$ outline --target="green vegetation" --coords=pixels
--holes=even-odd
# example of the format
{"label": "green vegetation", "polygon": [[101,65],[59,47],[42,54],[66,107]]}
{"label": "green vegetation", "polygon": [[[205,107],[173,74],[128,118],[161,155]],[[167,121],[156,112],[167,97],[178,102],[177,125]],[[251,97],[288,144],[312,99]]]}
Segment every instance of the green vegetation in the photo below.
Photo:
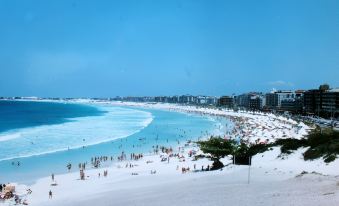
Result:
{"label": "green vegetation", "polygon": [[234,155],[239,156],[245,157],[246,156],[253,156],[259,153],[262,153],[268,150],[271,146],[270,144],[251,144],[249,145],[243,142],[239,144],[241,145],[237,145],[235,146]]}
{"label": "green vegetation", "polygon": [[234,140],[230,140],[224,139],[220,137],[214,137],[212,136],[209,140],[196,142],[204,153],[210,154],[210,159],[214,161],[211,169],[219,169],[224,166],[220,159],[228,155],[235,155],[240,157],[244,157],[253,156],[259,153],[262,153],[275,146],[281,146],[281,153],[285,154],[289,154],[298,149],[302,147],[307,148],[307,149],[303,155],[305,161],[308,160],[318,159],[318,158],[322,157],[326,163],[331,162],[335,160],[339,154],[339,132],[330,129],[321,131],[319,128],[314,130],[306,137],[302,139],[286,138],[288,139],[278,139],[275,143],[269,144],[247,144],[243,142],[237,144]]}
{"label": "green vegetation", "polygon": [[251,156],[267,151],[271,146],[272,145],[262,144],[248,145],[244,143],[238,144],[233,140],[227,140],[220,137],[214,137],[212,136],[209,140],[196,142],[197,143],[202,151],[211,155],[211,160],[213,160],[213,164],[211,169],[213,170],[222,168],[224,166],[220,159],[228,155],[236,155],[242,157],[246,157]]}
{"label": "green vegetation", "polygon": [[315,131],[309,134],[308,139],[308,146],[310,147],[304,154],[304,159],[306,160],[310,160],[318,158],[323,157],[324,161],[326,162],[330,162],[335,160],[337,155],[339,155],[339,132],[338,132],[331,130],[326,130],[322,132],[318,131]]}
{"label": "green vegetation", "polygon": [[307,145],[307,140],[305,139],[301,139],[287,138],[285,139],[279,139],[273,144],[276,146],[281,146],[281,153],[287,154],[291,154],[292,152],[293,151],[299,149],[301,147],[306,147]]}
{"label": "green vegetation", "polygon": [[285,139],[280,139],[275,142],[275,145],[281,146],[281,152],[286,154],[290,154],[294,150],[296,150],[301,147],[308,147],[308,148],[303,155],[305,160],[313,160],[322,157],[326,163],[334,161],[339,153],[339,132],[329,129],[321,131],[319,128],[313,131],[305,138],[299,140],[291,138]]}
{"label": "green vegetation", "polygon": [[215,169],[219,169],[223,167],[224,166],[220,159],[221,158],[225,157],[225,156],[233,154],[235,142],[231,140],[226,140],[220,137],[214,137],[212,136],[209,140],[205,141],[198,141],[197,143],[200,147],[201,150],[205,153],[209,153],[211,156],[211,160],[213,160],[213,164],[211,168],[212,170]]}

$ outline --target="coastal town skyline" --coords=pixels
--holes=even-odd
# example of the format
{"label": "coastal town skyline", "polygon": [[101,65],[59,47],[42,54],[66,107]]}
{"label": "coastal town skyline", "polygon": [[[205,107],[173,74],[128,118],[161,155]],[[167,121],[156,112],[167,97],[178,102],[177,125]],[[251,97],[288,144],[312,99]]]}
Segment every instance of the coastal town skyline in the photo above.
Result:
{"label": "coastal town skyline", "polygon": [[339,103],[339,89],[330,87],[328,84],[322,84],[317,89],[299,90],[273,90],[267,93],[259,92],[249,92],[238,95],[209,96],[203,95],[189,95],[157,96],[127,96],[105,97],[90,97],[74,98],[70,97],[66,98],[50,97],[41,98],[41,97],[0,97],[0,100],[34,100],[71,101],[78,100],[82,101],[117,102],[148,103],[154,104],[157,103],[164,103],[186,105],[191,105],[207,107],[214,107],[231,109],[235,111],[241,110],[280,113],[296,115],[315,115],[332,119],[338,117],[339,113],[338,107]]}

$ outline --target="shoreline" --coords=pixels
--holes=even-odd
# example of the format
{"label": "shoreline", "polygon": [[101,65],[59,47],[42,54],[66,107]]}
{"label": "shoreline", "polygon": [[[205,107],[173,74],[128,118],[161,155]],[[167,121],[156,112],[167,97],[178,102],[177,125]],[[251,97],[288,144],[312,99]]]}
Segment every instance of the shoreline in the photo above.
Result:
{"label": "shoreline", "polygon": [[[20,156],[1,159],[0,158],[0,162],[3,161],[12,161],[16,162],[18,159],[34,157],[38,157],[44,155],[48,155],[67,151],[76,150],[86,147],[99,145],[105,143],[122,139],[133,135],[136,134],[141,131],[146,127],[153,121],[153,117],[151,116],[146,120],[145,121],[145,126],[129,134],[124,135],[117,138],[115,137],[110,139],[98,141],[98,142],[87,143],[72,147],[66,147],[54,150],[51,150],[39,153],[33,154],[29,154]],[[75,122],[74,120],[77,120],[83,118],[100,118],[103,116],[84,116],[86,117],[81,117],[69,118],[70,121],[59,124],[43,125],[26,128],[14,129],[15,133],[21,132],[21,130],[30,130],[34,129],[34,130],[47,127],[53,127],[68,124]],[[79,103],[73,102],[71,103],[73,104],[77,104]],[[128,110],[133,110],[129,108]],[[60,103],[62,102],[57,102]]]}
{"label": "shoreline", "polygon": [[[194,184],[210,188],[199,191],[211,194],[214,185],[219,185],[214,179],[221,178],[225,179],[225,187],[233,186],[241,190],[246,189],[247,166],[241,166],[227,165],[231,162],[227,157],[222,160],[226,165],[223,170],[200,172],[190,172],[181,175],[181,170],[177,170],[178,166],[192,168],[197,165],[196,170],[211,163],[207,158],[194,161],[187,154],[191,150],[201,151],[193,145],[189,145],[180,153],[184,156],[185,162],[178,158],[171,158],[169,164],[159,161],[163,154],[146,156],[140,160],[132,162],[137,166],[130,168],[123,168],[124,162],[118,162],[108,167],[84,171],[89,178],[84,181],[79,180],[78,172],[62,174],[55,176],[59,186],[50,186],[51,182],[50,177],[41,178],[34,184],[30,186],[33,193],[26,198],[29,205],[64,205],[66,198],[69,202],[68,205],[80,204],[85,205],[111,205],[99,200],[111,196],[118,199],[107,199],[128,205],[134,205],[128,198],[130,193],[143,194],[148,191],[143,198],[151,200],[156,202],[140,202],[140,205],[169,205],[181,203],[172,199],[173,189],[160,192],[168,195],[164,203],[157,200],[157,189],[172,185],[182,192],[186,190],[180,186]],[[279,147],[272,150],[253,157],[252,174],[252,187],[259,189],[259,198],[261,195],[260,190],[262,186],[285,184],[287,188],[295,186],[295,181],[297,175],[304,171],[311,173],[302,175],[307,181],[301,185],[311,184],[314,178],[319,180],[323,184],[327,183],[326,177],[330,179],[331,185],[335,185],[338,180],[338,160],[326,165],[321,159],[306,162],[300,158],[303,149],[298,150],[283,160],[276,157],[279,153]],[[247,141],[252,142],[265,133],[269,135],[276,134],[269,141],[282,136],[295,134],[298,138],[306,134],[308,126],[303,124],[299,125],[295,121],[269,114],[263,115],[244,113],[237,113],[230,111],[223,111],[174,105],[167,106],[156,104],[154,109],[181,110],[185,112],[195,112],[206,115],[240,118],[232,121],[238,121],[246,127],[244,135],[250,136]],[[324,204],[335,205],[335,200],[339,200],[339,194],[338,189],[330,192],[334,198],[333,200],[321,200]],[[108,177],[98,177],[96,173],[104,170],[108,170]],[[48,189],[53,189],[55,197],[50,201],[47,196]],[[134,105],[128,104],[123,106],[143,106],[149,109],[151,105],[134,103]],[[200,199],[199,194],[193,194],[188,192],[185,196]],[[224,205],[222,197],[215,205]],[[302,127],[296,130],[297,127],[287,127],[288,124]],[[187,205],[196,205],[197,202],[187,202]],[[236,195],[238,191],[229,191],[230,194]],[[156,170],[156,174],[149,174],[152,169]],[[246,131],[254,125],[256,129]],[[18,188],[28,188],[20,184]],[[269,129],[276,125],[278,129]],[[287,196],[281,195],[281,197],[288,198],[291,194]],[[289,205],[287,202],[278,205]],[[309,201],[308,205],[312,205],[313,201]],[[140,190],[135,190],[136,184]],[[302,202],[307,206],[307,200]],[[139,175],[132,175],[135,171]],[[237,128],[238,123],[233,122]],[[132,200],[138,199],[133,196]],[[283,133],[290,130],[290,133]],[[184,196],[183,201],[187,201]]]}
{"label": "shoreline", "polygon": [[[129,135],[128,138],[122,137],[116,139],[112,142],[111,140],[107,141],[103,144],[91,144],[90,147],[86,147],[82,150],[83,144],[79,149],[67,148],[61,151],[55,152],[48,151],[48,153],[31,155],[27,158],[21,159],[16,158],[2,162],[2,165],[6,171],[10,172],[13,170],[12,176],[9,172],[10,178],[6,180],[3,175],[1,183],[5,183],[8,181],[15,182],[19,182],[22,184],[32,184],[38,179],[46,176],[53,172],[59,174],[68,172],[64,168],[69,161],[74,165],[90,160],[91,157],[99,155],[107,155],[116,157],[120,151],[124,150],[128,152],[139,152],[139,150],[144,153],[152,154],[152,150],[151,146],[156,144],[155,137],[152,133],[157,133],[161,136],[158,142],[161,144],[165,144],[166,140],[166,133],[160,131],[156,131],[157,126],[152,125],[152,129],[147,129],[147,132],[138,133],[134,131],[133,135]],[[197,140],[200,135],[200,129],[193,130],[189,130],[192,126],[187,127],[185,126],[181,127],[179,123],[176,127],[181,128],[185,130],[180,131],[174,128],[174,126],[169,134],[177,135],[172,137],[168,136],[170,141],[169,143],[176,149],[178,145],[175,143],[177,142],[176,137],[180,140],[182,147],[187,138]],[[204,117],[199,117],[199,115],[194,115],[194,118],[199,121],[205,119],[201,124],[208,126],[209,133],[216,133],[216,128],[219,124],[217,120],[212,118],[208,119]],[[34,175],[34,166],[40,164],[39,161],[44,161],[47,157],[52,161],[56,160],[55,167],[57,169],[50,169],[44,166],[38,167],[47,172],[39,172]],[[191,117],[178,114],[179,115],[170,115],[173,111],[169,111],[153,110],[155,115],[167,118],[167,112],[170,117],[180,118],[180,121],[185,121],[185,118],[191,119]],[[84,104],[91,106],[97,106],[98,108],[111,107],[111,105],[104,105],[95,103],[81,102]],[[16,163],[20,160],[20,164],[27,167],[21,167],[17,169],[10,167],[11,161]],[[132,111],[135,110],[142,112],[153,113],[150,108],[150,112],[140,109],[122,106],[124,109]],[[22,178],[16,174],[20,172],[28,171],[27,175],[28,179]],[[167,131],[166,122],[162,123],[162,119],[160,124],[154,123]],[[67,159],[67,156],[74,154],[80,158]],[[58,161],[54,158],[61,155],[63,160]],[[140,137],[144,136],[148,138],[140,141]],[[118,148],[120,144],[124,145],[122,149]],[[81,158],[81,154],[86,155],[86,158]],[[132,148],[132,144],[135,144],[136,148]],[[186,130],[187,135],[182,134]],[[71,102],[74,104],[78,104],[78,102]],[[96,133],[94,129],[92,133]],[[125,139],[129,141],[125,143]],[[2,174],[6,174],[4,170]],[[98,149],[96,152],[94,148]]]}

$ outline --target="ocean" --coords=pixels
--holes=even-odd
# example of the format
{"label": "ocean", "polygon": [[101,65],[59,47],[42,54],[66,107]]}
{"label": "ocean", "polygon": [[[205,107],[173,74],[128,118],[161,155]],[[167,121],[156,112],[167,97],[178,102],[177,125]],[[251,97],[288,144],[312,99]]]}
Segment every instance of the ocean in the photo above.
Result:
{"label": "ocean", "polygon": [[[0,133],[10,130],[21,128],[34,127],[34,126],[47,125],[58,124],[70,121],[67,119],[71,118],[89,116],[95,116],[100,115],[104,112],[98,110],[94,107],[90,107],[85,105],[47,102],[20,101],[0,101]],[[1,136],[0,139],[1,142]]]}
{"label": "ocean", "polygon": [[217,134],[221,128],[232,124],[226,120],[197,115],[166,111],[162,110],[112,106],[108,105],[99,105],[45,102],[0,101],[0,183],[14,181],[29,184],[41,177],[47,176],[53,173],[57,174],[67,172],[66,165],[71,162],[74,166],[72,171],[76,171],[79,162],[90,162],[91,157],[98,156],[116,156],[122,153],[152,153],[154,145],[178,146],[178,142],[183,143],[188,140],[195,140],[206,135]]}

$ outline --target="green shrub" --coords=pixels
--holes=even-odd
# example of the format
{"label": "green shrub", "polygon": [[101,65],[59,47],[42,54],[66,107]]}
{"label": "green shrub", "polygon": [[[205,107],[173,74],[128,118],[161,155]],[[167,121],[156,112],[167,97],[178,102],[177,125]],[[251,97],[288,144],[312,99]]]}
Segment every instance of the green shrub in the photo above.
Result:
{"label": "green shrub", "polygon": [[272,145],[270,144],[252,144],[248,145],[244,143],[241,143],[235,150],[235,155],[242,156],[253,156],[259,153],[262,153],[268,150]]}
{"label": "green shrub", "polygon": [[234,153],[235,146],[236,144],[234,140],[227,140],[220,137],[211,137],[209,140],[205,141],[198,141],[197,143],[202,151],[211,155],[211,158],[214,162],[212,168],[213,169],[218,169],[223,167],[223,165],[220,161],[220,157],[221,158]]}
{"label": "green shrub", "polygon": [[316,149],[309,148],[303,155],[304,156],[304,160],[311,160],[319,158],[321,155],[321,153]]}
{"label": "green shrub", "polygon": [[293,150],[296,150],[300,148],[300,147],[304,147],[307,146],[307,140],[305,139],[300,139],[288,138],[286,139],[280,139],[276,140],[275,144],[273,145],[280,146],[281,146],[281,153],[289,154],[292,153]]}
{"label": "green shrub", "polygon": [[324,162],[328,163],[334,161],[336,159],[336,155],[332,154],[331,155],[325,156]]}
{"label": "green shrub", "polygon": [[334,161],[339,153],[339,132],[331,130],[326,130],[322,132],[317,129],[310,133],[307,137],[299,140],[294,138],[282,139],[277,140],[274,145],[281,146],[281,153],[289,154],[301,147],[308,147],[308,148],[303,155],[305,160],[313,160],[318,158],[323,157],[325,162],[329,162]]}
{"label": "green shrub", "polygon": [[323,157],[325,162],[331,162],[335,160],[337,155],[339,154],[339,132],[338,132],[331,130],[326,130],[323,132],[318,131],[320,130],[316,130],[309,134],[308,139],[308,144],[310,147],[304,154],[304,159],[306,160],[310,160],[318,158]]}

